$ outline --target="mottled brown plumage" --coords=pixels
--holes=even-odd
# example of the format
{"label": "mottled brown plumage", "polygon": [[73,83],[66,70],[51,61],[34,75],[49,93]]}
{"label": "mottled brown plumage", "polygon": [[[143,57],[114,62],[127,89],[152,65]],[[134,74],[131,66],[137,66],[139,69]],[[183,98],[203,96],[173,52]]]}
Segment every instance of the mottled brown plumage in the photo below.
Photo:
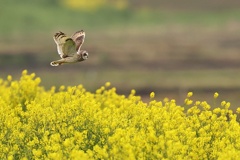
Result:
{"label": "mottled brown plumage", "polygon": [[82,29],[81,31],[78,31],[71,36],[71,38],[66,36],[63,32],[60,31],[53,36],[53,38],[55,42],[57,45],[57,50],[61,58],[60,60],[50,62],[51,66],[58,66],[64,63],[71,63],[80,62],[85,60],[88,59],[88,52],[84,50],[81,50],[81,47],[84,42],[85,37],[85,33]]}

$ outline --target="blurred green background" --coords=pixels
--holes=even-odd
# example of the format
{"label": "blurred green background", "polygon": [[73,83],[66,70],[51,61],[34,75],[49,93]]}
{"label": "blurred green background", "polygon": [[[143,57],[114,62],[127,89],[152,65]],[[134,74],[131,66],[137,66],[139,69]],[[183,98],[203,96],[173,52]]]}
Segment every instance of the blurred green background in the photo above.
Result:
{"label": "blurred green background", "polygon": [[[10,74],[15,79],[19,78],[23,69],[36,73],[42,80],[42,85],[47,89],[53,86],[83,84],[87,90],[94,91],[108,81],[115,87],[120,94],[129,94],[131,89],[136,89],[137,95],[141,95],[144,100],[148,100],[149,94],[153,90],[156,94],[156,99],[173,98],[182,104],[188,91],[193,91],[195,99],[213,101],[213,93],[218,91],[220,95],[219,102],[222,99],[230,101],[234,107],[240,106],[240,1],[232,0],[225,1],[219,0],[204,0],[200,1],[186,0],[150,0],[146,1],[140,0],[94,0],[90,1],[84,0],[20,0],[0,0],[0,77],[5,78]],[[75,31],[83,29],[86,33],[86,39],[82,48],[89,52],[89,59],[81,63],[52,67],[48,64],[53,60],[59,59],[54,41],[52,37],[56,32],[61,31],[71,36]]]}

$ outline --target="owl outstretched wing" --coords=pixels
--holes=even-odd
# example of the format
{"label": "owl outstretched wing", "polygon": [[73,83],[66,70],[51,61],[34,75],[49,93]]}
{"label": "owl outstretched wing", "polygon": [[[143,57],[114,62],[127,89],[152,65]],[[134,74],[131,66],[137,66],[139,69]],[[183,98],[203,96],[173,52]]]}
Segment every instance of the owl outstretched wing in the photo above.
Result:
{"label": "owl outstretched wing", "polygon": [[60,31],[54,35],[53,38],[54,40],[57,45],[57,49],[59,54],[61,58],[65,58],[71,56],[75,53],[76,53],[76,45],[73,39],[66,36],[63,32]]}
{"label": "owl outstretched wing", "polygon": [[78,31],[72,35],[71,39],[72,37],[72,39],[75,43],[75,48],[78,53],[80,52],[81,47],[84,42],[85,37],[85,33],[82,29],[81,31]]}

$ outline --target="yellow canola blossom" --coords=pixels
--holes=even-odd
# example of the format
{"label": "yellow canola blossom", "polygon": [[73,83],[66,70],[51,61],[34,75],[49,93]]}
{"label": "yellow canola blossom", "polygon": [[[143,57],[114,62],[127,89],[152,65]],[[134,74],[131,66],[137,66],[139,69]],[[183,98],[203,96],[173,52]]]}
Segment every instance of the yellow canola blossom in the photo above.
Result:
{"label": "yellow canola blossom", "polygon": [[[116,93],[116,88],[111,88],[110,82],[108,82],[93,93],[86,91],[82,85],[76,86],[61,86],[58,88],[52,87],[49,91],[40,86],[41,79],[32,74],[28,74],[24,69],[20,80],[14,80],[9,75],[6,80],[0,79],[0,159],[84,159],[88,160],[101,159],[205,159],[240,159],[240,128],[237,116],[233,111],[229,109],[231,103],[223,101],[214,108],[205,101],[195,101],[191,100],[192,92],[188,93],[184,106],[178,105],[175,100],[170,100],[166,98],[162,101],[158,101],[154,99],[154,92],[150,93],[150,103],[144,103],[139,96],[136,96],[136,91],[132,90],[128,96],[120,95]],[[187,106],[187,110],[183,107]],[[240,112],[238,108],[237,113]]]}
{"label": "yellow canola blossom", "polygon": [[62,0],[61,2],[63,6],[69,8],[84,11],[94,11],[99,9],[109,7],[118,10],[122,10],[126,9],[129,5],[129,1],[127,0],[90,0],[92,1],[86,0]]}

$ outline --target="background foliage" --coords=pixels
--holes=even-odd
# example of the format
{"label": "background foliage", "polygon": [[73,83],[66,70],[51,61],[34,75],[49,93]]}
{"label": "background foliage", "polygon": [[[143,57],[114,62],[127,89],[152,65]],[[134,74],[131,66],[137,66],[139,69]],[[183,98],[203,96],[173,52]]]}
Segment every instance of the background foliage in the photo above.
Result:
{"label": "background foliage", "polygon": [[[16,77],[20,77],[20,72],[24,69],[34,72],[42,77],[42,82],[45,87],[82,84],[92,92],[107,80],[118,87],[120,93],[126,93],[134,87],[141,96],[148,95],[148,91],[154,91],[159,99],[168,97],[183,101],[185,94],[189,91],[194,91],[197,98],[206,99],[217,90],[225,99],[231,100],[235,107],[239,106],[239,83],[240,79],[239,72],[239,55],[240,37],[239,22],[240,14],[238,1],[232,0],[220,2],[216,0],[190,1],[191,0],[176,1],[152,0],[148,1],[122,0],[117,1],[105,0],[90,4],[85,1],[44,0],[40,1],[30,0],[17,1],[13,0],[6,1],[0,0],[0,45],[0,77],[6,77],[9,73]],[[73,65],[67,65],[57,68],[50,67],[49,62],[59,58],[56,52],[56,48],[51,35],[60,30],[70,35],[78,29],[85,29],[87,37],[83,48],[89,51],[90,59],[84,63]]]}

